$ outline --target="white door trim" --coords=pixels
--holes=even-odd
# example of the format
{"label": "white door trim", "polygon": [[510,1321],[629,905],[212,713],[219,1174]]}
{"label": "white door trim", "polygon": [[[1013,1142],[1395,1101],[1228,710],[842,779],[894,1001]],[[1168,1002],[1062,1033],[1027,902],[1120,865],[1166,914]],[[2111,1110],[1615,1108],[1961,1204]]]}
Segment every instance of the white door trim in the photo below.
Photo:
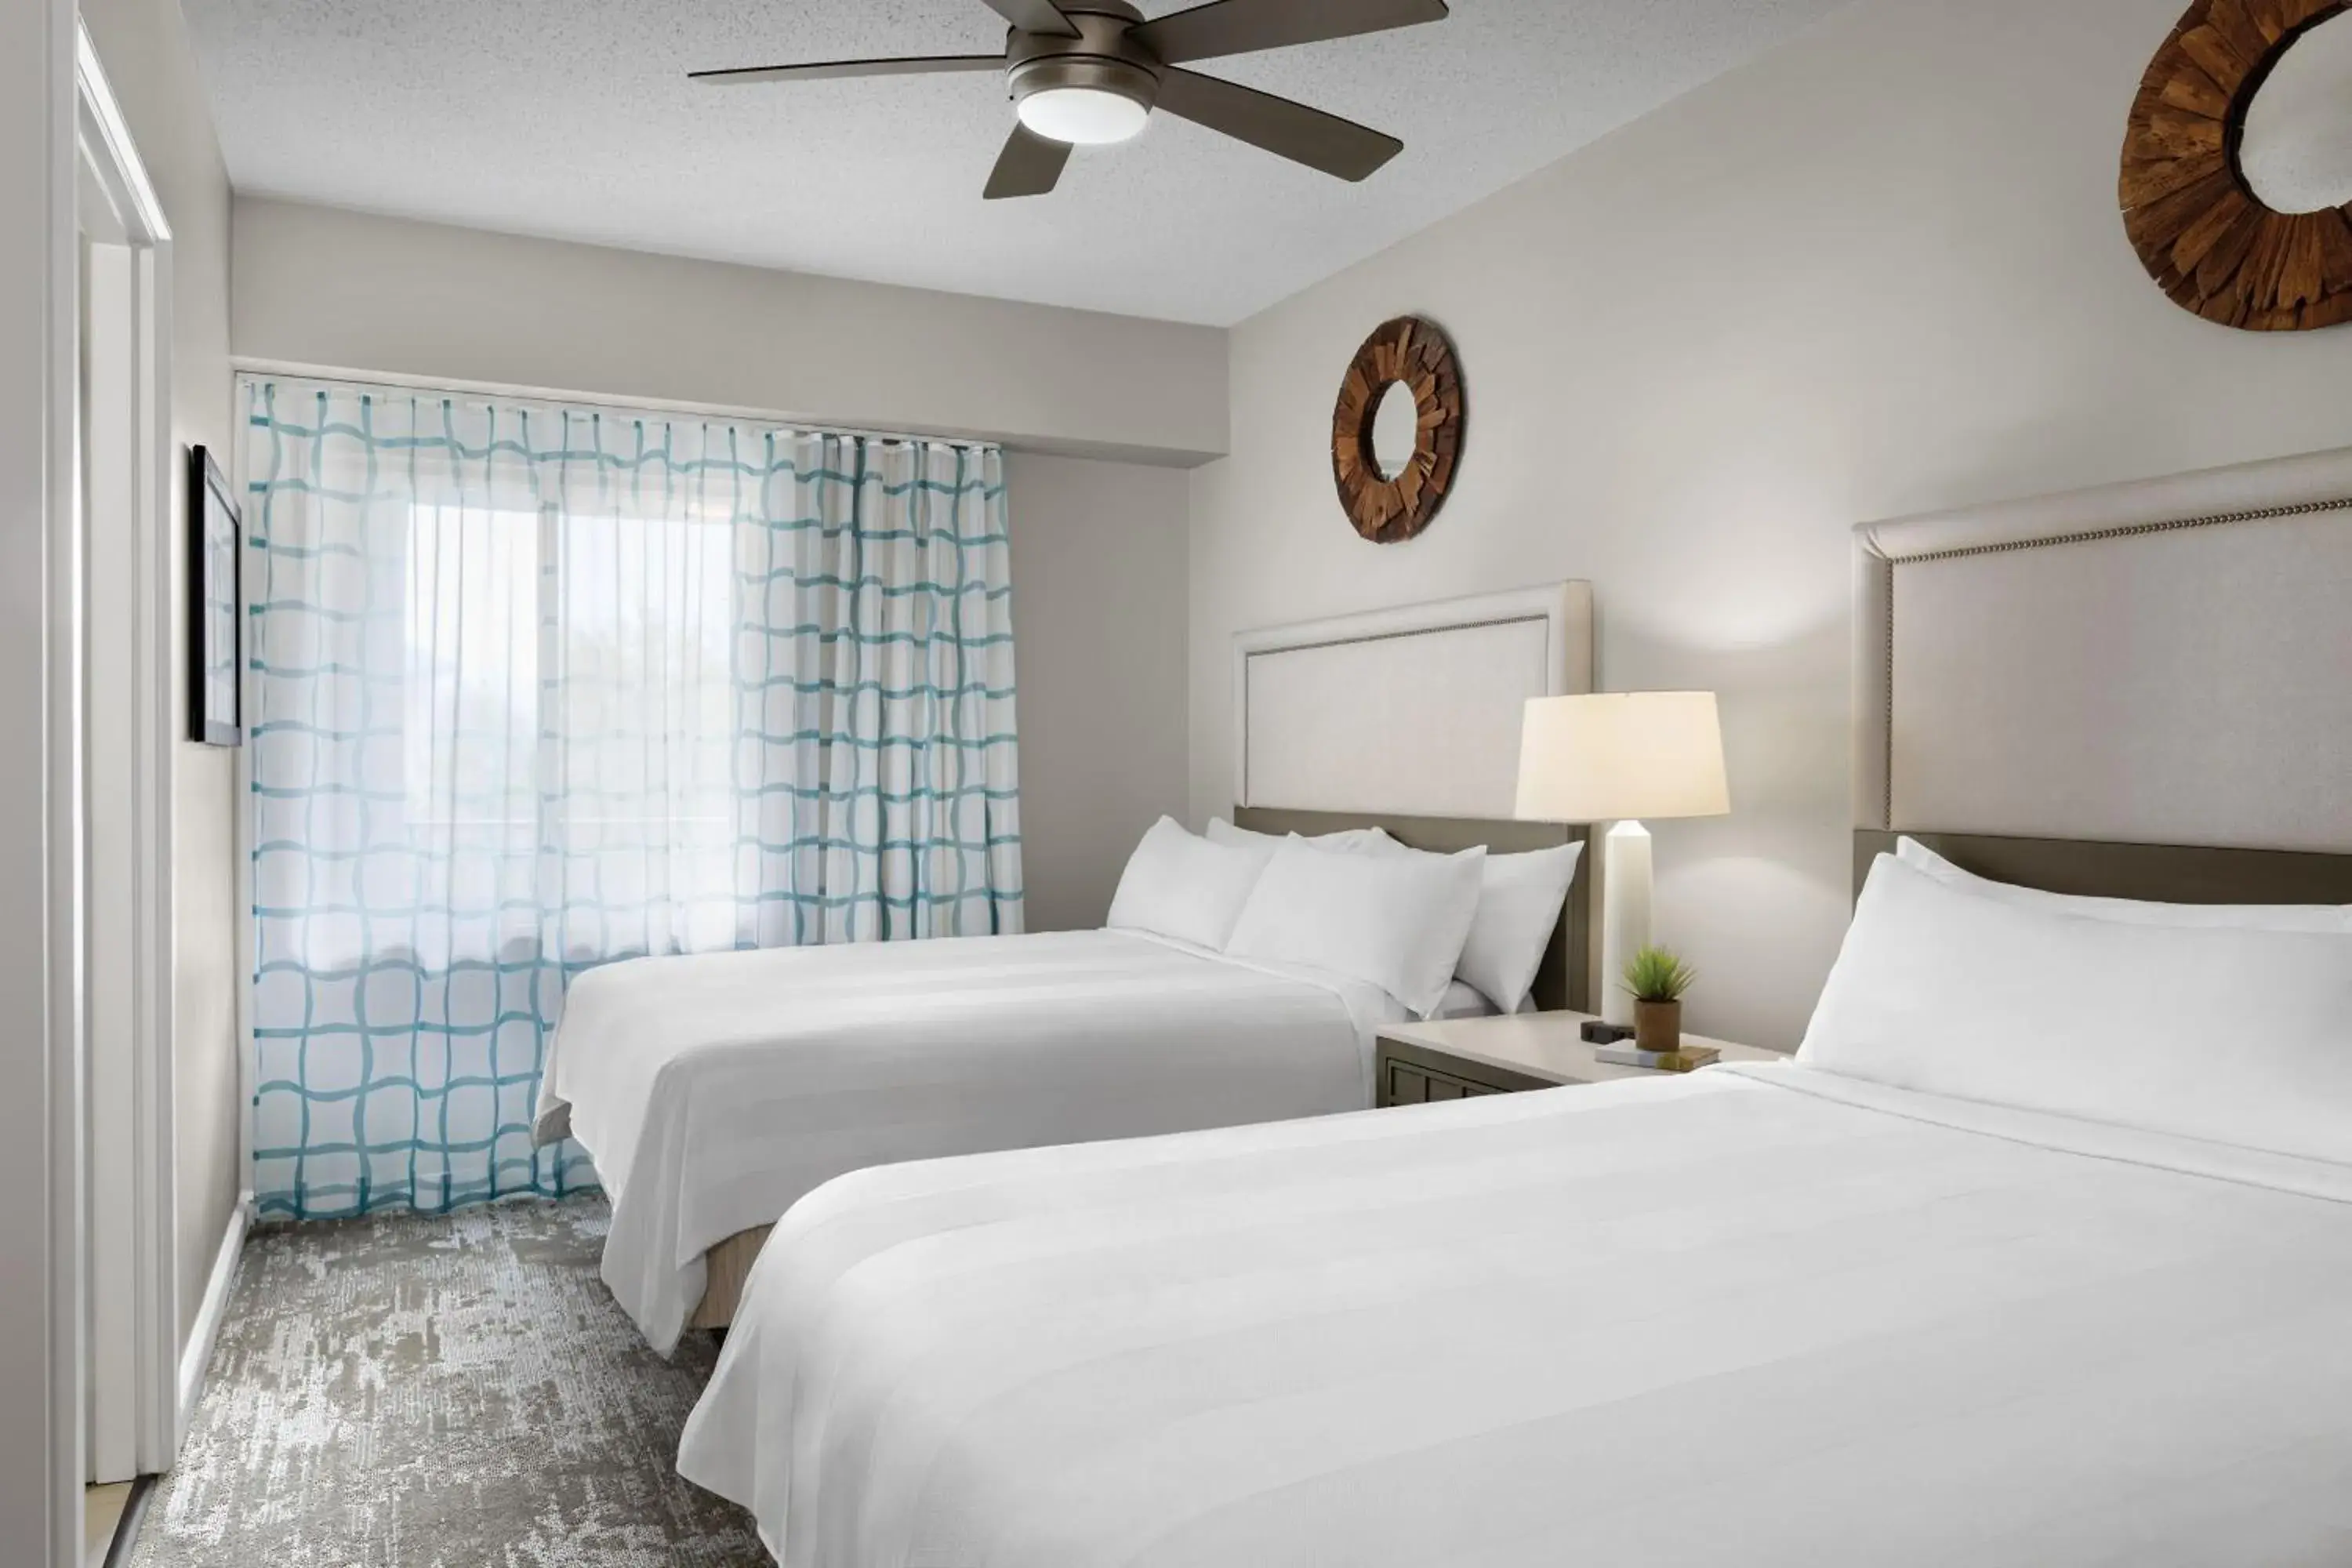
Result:
{"label": "white door trim", "polygon": [[171,230],[85,27],[76,29],[77,153],[123,242],[93,260],[93,304],[118,311],[119,353],[92,387],[113,382],[109,403],[126,417],[91,437],[121,469],[121,481],[93,493],[89,540],[103,561],[127,563],[128,573],[82,576],[71,588],[89,641],[83,655],[89,721],[81,733],[90,763],[81,930],[93,942],[84,977],[96,991],[85,1009],[91,1056],[93,1133],[88,1208],[92,1253],[90,1456],[99,1479],[117,1479],[125,1464],[140,1474],[169,1468],[181,1434],[179,1307],[176,1289],[173,1003],[173,906],[171,769],[175,743],[172,699],[181,665],[172,637]]}
{"label": "white door trim", "polygon": [[[109,629],[131,625],[133,574],[101,571],[84,575],[86,730],[85,997],[85,1178],[84,1288],[88,1389],[89,1482],[126,1482],[137,1474],[139,1194],[137,1190],[135,929],[130,900],[110,896],[133,876],[131,793],[100,782],[132,777],[128,732],[131,649]],[[130,560],[137,500],[137,253],[104,237],[121,231],[89,209],[105,199],[94,182],[84,181],[79,218],[83,230],[79,507],[85,558],[100,562]]]}

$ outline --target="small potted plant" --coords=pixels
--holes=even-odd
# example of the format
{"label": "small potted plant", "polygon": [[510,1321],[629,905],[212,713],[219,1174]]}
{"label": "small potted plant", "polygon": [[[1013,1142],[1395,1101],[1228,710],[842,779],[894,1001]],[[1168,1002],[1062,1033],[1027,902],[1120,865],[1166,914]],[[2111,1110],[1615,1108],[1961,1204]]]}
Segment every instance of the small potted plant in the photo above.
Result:
{"label": "small potted plant", "polygon": [[1682,999],[1696,977],[1674,952],[1653,945],[1642,949],[1626,963],[1621,984],[1634,1000],[1635,1046],[1641,1051],[1669,1054],[1678,1051],[1681,1040]]}

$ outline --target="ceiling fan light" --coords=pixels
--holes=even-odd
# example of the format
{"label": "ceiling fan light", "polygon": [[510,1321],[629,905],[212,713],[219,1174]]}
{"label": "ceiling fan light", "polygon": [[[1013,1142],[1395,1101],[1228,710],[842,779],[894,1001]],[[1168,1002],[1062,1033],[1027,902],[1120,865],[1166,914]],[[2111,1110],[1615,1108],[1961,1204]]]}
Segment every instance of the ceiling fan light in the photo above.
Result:
{"label": "ceiling fan light", "polygon": [[1143,132],[1150,111],[1145,104],[1125,94],[1097,88],[1069,86],[1043,88],[1021,98],[1016,110],[1024,127],[1040,137],[1074,145],[1104,145],[1128,141]]}

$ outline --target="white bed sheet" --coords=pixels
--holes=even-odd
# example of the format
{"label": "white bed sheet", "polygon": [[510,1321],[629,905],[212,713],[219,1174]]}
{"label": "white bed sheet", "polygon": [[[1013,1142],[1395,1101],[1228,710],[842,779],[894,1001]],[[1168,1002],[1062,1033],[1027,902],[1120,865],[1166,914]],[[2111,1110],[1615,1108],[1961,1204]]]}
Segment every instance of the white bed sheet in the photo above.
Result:
{"label": "white bed sheet", "polygon": [[1864,1085],[1783,1066],[1480,1100],[1278,1126],[899,1166],[845,1177],[798,1205],[762,1253],[711,1384],[685,1430],[680,1470],[752,1510],[769,1546],[792,1568],[1430,1567],[1569,1563],[2242,1565],[2352,1561],[2352,1171]]}
{"label": "white bed sheet", "polygon": [[543,1077],[538,1127],[543,1139],[569,1130],[592,1157],[613,1204],[602,1277],[656,1351],[669,1352],[705,1286],[704,1251],[736,1232],[773,1222],[801,1195],[845,1172],[894,1161],[1143,1135],[1361,1110],[1371,1104],[1370,1043],[1379,1026],[1404,1014],[1375,988],[1337,977],[1244,963],[1178,942],[1135,932],[1094,931],[738,952],[621,963],[588,973],[573,984]]}

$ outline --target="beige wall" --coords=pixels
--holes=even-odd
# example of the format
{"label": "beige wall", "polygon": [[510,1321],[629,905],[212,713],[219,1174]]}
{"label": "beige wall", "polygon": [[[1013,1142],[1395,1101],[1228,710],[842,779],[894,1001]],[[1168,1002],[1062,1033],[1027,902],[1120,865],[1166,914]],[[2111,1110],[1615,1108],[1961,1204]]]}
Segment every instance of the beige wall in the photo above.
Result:
{"label": "beige wall", "polygon": [[[228,1218],[242,1189],[240,1074],[237,1043],[233,752],[181,743],[173,756],[177,921],[174,984],[178,1287],[183,1338],[193,1324]],[[173,230],[173,519],[185,516],[181,448],[198,443],[226,454],[232,435],[228,323],[230,192],[194,56],[176,0],[83,0],[82,14]],[[184,555],[171,590],[173,647],[184,640]],[[184,710],[184,687],[175,689],[175,710]]]}
{"label": "beige wall", "polygon": [[1191,465],[1226,450],[1226,342],[1219,330],[738,267],[240,198],[236,210],[235,351],[243,358],[604,396],[727,405],[835,425],[981,437],[1034,450]]}
{"label": "beige wall", "polygon": [[[2140,72],[2178,16],[2181,0],[1887,0],[1843,13],[1790,46],[1235,330],[1233,346],[1233,457],[1192,475],[1192,811],[1199,818],[1229,802],[1229,637],[1240,628],[1573,576],[1596,583],[1603,686],[1720,689],[1737,815],[1719,822],[1657,825],[1658,930],[1699,969],[1693,1026],[1780,1046],[1795,1042],[1838,942],[1848,906],[1848,527],[1893,514],[2352,443],[2352,331],[2284,338],[2233,333],[2179,312],[2146,279],[2124,238],[2114,195],[2124,120]],[[1362,335],[1390,315],[1430,314],[1458,340],[1471,410],[1462,486],[1432,531],[1416,544],[1376,549],[1349,534],[1334,500],[1325,448],[1337,380]]]}
{"label": "beige wall", "polygon": [[1016,453],[1008,457],[1007,481],[1013,557],[1026,914],[1032,931],[1086,929],[1101,925],[1124,863],[1145,830],[1161,815],[1183,816],[1186,807],[1187,477],[1169,470]]}

